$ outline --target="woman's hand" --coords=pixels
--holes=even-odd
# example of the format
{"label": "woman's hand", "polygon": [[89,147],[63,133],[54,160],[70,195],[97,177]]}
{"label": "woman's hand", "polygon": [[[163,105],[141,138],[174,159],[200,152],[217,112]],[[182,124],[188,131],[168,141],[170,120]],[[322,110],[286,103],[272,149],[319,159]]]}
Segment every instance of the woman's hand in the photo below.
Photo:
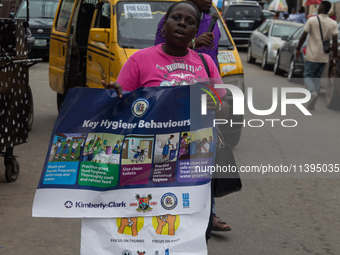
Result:
{"label": "woman's hand", "polygon": [[[216,95],[213,95],[215,102],[214,101],[209,95],[207,98],[207,109],[215,111],[217,119],[218,118],[225,118],[228,116],[229,112],[229,106],[227,102],[227,98],[225,94],[221,99],[222,103],[222,105]],[[216,106],[215,104],[216,101]]]}
{"label": "woman's hand", "polygon": [[108,84],[103,80],[102,79],[101,83],[104,87],[106,89],[112,89],[116,90],[117,93],[119,98],[122,98],[122,92],[123,90],[120,84],[116,82],[109,82],[109,84]]}

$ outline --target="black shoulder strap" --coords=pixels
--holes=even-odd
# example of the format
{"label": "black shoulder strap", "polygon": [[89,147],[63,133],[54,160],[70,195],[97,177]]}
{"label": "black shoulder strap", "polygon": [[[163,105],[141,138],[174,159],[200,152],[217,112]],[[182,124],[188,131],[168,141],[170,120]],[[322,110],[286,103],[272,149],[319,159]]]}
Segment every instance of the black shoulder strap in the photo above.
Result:
{"label": "black shoulder strap", "polygon": [[204,66],[209,78],[210,78],[210,72],[206,61],[204,57],[201,53],[198,53],[198,54],[202,61],[204,65]]}
{"label": "black shoulder strap", "polygon": [[319,18],[317,15],[317,17],[319,24],[319,25],[321,36],[322,42],[323,40],[323,35],[321,27],[321,23]]}

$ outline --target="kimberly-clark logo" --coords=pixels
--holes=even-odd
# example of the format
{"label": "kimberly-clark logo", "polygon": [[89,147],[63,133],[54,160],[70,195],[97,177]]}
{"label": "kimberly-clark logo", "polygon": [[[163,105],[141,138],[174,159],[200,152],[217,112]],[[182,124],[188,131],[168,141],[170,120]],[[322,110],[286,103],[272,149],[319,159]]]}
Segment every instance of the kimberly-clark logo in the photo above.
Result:
{"label": "kimberly-clark logo", "polygon": [[[122,201],[121,203],[114,202],[110,202],[106,204],[100,203],[97,204],[91,203],[76,202],[75,205],[76,208],[91,208],[89,209],[95,208],[99,208],[103,209],[107,208],[126,207],[126,203]],[[65,207],[69,209],[73,207],[73,203],[70,201],[66,201],[64,204]]]}
{"label": "kimberly-clark logo", "polygon": [[66,201],[64,204],[65,207],[69,209],[72,208],[73,204],[71,201]]}
{"label": "kimberly-clark logo", "polygon": [[[307,89],[301,88],[294,88],[281,88],[281,116],[287,116],[287,105],[294,105],[306,116],[312,115],[306,108],[303,104],[308,102],[311,98],[311,94]],[[235,125],[240,125],[252,127],[262,127],[265,123],[269,123],[273,127],[279,123],[284,127],[294,127],[298,124],[297,120],[293,119],[272,119],[266,118],[265,120],[261,119],[257,119],[243,120],[243,122],[233,122],[232,118],[228,123],[228,119],[214,119],[213,127],[219,124],[228,125],[231,127]],[[268,116],[272,114],[277,110],[278,106],[278,88],[272,88],[272,104],[270,108],[265,110],[261,110],[255,109],[253,102],[253,90],[250,86],[247,90],[247,105],[250,112],[255,115],[260,116]],[[238,87],[234,85],[228,84],[216,84],[215,89],[219,88],[223,88],[227,89],[232,93],[233,97],[233,110],[232,114],[237,115],[244,115],[245,100],[243,91]],[[207,95],[202,93],[201,100],[201,114],[206,116],[207,112]],[[293,93],[297,94],[301,94],[305,97],[295,98],[287,98],[289,94]],[[217,95],[216,90],[212,91]],[[212,97],[211,93],[207,93]]]}

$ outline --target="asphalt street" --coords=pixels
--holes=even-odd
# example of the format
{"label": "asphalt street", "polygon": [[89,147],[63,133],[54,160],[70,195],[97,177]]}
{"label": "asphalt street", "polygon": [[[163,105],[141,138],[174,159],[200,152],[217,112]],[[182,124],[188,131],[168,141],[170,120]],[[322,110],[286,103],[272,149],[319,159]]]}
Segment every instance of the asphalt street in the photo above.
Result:
{"label": "asphalt street", "polygon": [[[235,157],[239,167],[256,166],[286,166],[292,169],[303,169],[303,172],[277,173],[241,173],[243,187],[241,191],[216,200],[217,215],[233,227],[231,232],[214,232],[208,245],[209,253],[213,255],[226,254],[244,255],[285,254],[340,254],[339,232],[340,226],[340,196],[339,173],[326,173],[318,174],[306,173],[306,166],[311,168],[312,164],[339,165],[340,145],[339,127],[340,123],[340,111],[326,109],[324,94],[321,95],[312,116],[306,116],[295,106],[287,106],[287,115],[282,115],[280,102],[274,113],[269,116],[255,116],[246,106],[245,121],[259,119],[264,121],[263,127],[251,127],[247,124],[243,129],[240,142],[234,149]],[[48,78],[48,62],[42,62],[30,68],[30,83],[33,92],[35,112],[33,128],[29,134],[29,142],[14,148],[14,154],[18,156],[21,171],[18,180],[12,183],[7,183],[4,176],[4,165],[0,166],[0,254],[9,255],[46,255],[79,254],[81,219],[32,218],[32,203],[47,152],[53,126],[57,116],[56,93],[50,89]],[[241,49],[240,53],[244,69],[246,87],[253,87],[254,108],[259,109],[270,109],[272,102],[272,88],[277,87],[280,95],[282,88],[304,88],[302,83],[289,83],[286,77],[275,76],[273,72],[261,70],[260,64],[246,64],[246,51]],[[281,120],[294,119],[298,124],[294,127],[284,127]],[[266,119],[279,119],[273,127]]]}

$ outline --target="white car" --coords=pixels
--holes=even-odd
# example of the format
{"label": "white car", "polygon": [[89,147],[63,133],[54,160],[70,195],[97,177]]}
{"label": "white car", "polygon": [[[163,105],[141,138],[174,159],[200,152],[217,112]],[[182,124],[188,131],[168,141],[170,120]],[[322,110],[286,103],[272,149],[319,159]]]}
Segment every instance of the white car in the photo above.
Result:
{"label": "white car", "polygon": [[277,51],[283,44],[285,41],[281,40],[281,36],[289,37],[300,27],[304,25],[302,24],[288,21],[278,20],[270,19],[272,20],[267,20],[257,29],[251,34],[249,43],[248,47],[247,60],[248,63],[255,63],[256,59],[262,60],[262,65],[261,65],[263,69],[269,69],[270,66],[275,64],[276,59]]}

